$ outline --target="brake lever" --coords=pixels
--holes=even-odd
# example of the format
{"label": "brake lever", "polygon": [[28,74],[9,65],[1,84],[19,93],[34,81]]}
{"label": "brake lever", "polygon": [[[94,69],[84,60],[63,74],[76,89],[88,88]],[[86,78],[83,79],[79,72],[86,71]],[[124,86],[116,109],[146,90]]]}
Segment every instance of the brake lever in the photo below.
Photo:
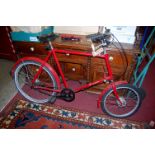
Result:
{"label": "brake lever", "polygon": [[[100,55],[103,51],[104,53],[104,49],[101,47],[98,48],[98,46],[96,51],[96,49],[94,45],[95,44],[91,44],[92,52],[93,57]],[[100,44],[100,46],[101,46],[101,45]]]}

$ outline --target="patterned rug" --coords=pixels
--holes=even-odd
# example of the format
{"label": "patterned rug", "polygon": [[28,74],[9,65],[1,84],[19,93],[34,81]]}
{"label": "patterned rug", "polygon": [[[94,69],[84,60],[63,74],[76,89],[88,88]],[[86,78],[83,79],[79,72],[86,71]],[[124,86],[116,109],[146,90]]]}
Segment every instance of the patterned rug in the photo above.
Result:
{"label": "patterned rug", "polygon": [[126,129],[139,129],[148,128],[148,126],[144,123],[137,122],[125,120],[123,119],[116,119],[109,117],[105,115],[101,115],[93,113],[80,111],[76,109],[70,108],[65,108],[60,106],[50,105],[37,104],[31,103],[21,100],[20,99],[6,114],[5,110],[1,112],[0,121],[0,128],[15,129],[68,129],[101,129],[105,128]]}

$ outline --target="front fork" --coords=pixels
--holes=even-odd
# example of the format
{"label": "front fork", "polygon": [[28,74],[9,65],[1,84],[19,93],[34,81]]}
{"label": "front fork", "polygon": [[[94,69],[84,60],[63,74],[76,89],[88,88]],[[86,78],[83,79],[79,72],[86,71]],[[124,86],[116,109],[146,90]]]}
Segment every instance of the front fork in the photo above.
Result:
{"label": "front fork", "polygon": [[115,96],[118,101],[120,106],[123,106],[123,104],[119,96],[117,91],[116,86],[113,82],[112,84],[112,88]]}
{"label": "front fork", "polygon": [[116,81],[118,82],[113,82],[106,87],[101,93],[99,96],[98,100],[97,101],[97,108],[100,108],[101,104],[102,98],[110,89],[113,89],[114,94],[116,98],[119,103],[120,106],[124,105],[123,104],[121,99],[118,94],[117,89],[116,87],[123,84],[127,84],[127,82],[125,81]]}

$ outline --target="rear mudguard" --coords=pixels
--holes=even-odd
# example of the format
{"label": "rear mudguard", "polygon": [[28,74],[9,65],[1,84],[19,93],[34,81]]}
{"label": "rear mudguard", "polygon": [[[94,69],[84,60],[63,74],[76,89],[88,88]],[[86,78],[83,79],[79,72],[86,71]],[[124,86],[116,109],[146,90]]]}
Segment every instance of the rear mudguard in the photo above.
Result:
{"label": "rear mudguard", "polygon": [[117,81],[119,82],[114,82],[108,85],[101,93],[98,98],[97,102],[97,106],[99,109],[101,105],[101,101],[104,94],[112,88],[112,85],[119,86],[117,85],[126,84],[129,82],[123,81]]}
{"label": "rear mudguard", "polygon": [[20,59],[14,64],[14,66],[12,68],[11,72],[11,76],[14,77],[14,74],[15,70],[19,64],[25,61],[32,61],[37,62],[48,68],[49,70],[54,76],[57,83],[58,89],[60,89],[60,81],[58,76],[54,69],[46,62],[38,58],[34,57],[25,57]]}

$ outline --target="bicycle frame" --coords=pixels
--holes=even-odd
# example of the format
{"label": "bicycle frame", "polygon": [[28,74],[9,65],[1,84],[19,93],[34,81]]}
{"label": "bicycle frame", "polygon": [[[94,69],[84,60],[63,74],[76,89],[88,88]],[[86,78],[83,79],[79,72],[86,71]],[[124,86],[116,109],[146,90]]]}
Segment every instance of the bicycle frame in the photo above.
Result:
{"label": "bicycle frame", "polygon": [[[13,77],[15,69],[16,69],[19,64],[25,61],[29,60],[33,61],[38,62],[42,65],[41,66],[38,71],[34,77],[32,81],[33,83],[31,84],[34,84],[36,79],[38,78],[42,71],[44,66],[45,67],[48,68],[55,78],[58,88],[56,89],[53,88],[48,84],[44,87],[32,85],[34,89],[35,88],[37,89],[44,90],[54,92],[61,93],[62,89],[60,84],[60,80],[58,75],[52,67],[47,63],[51,56],[53,56],[54,59],[61,77],[62,77],[62,81],[64,85],[65,88],[69,88],[66,80],[62,70],[58,59],[56,55],[56,53],[63,53],[76,55],[80,55],[90,57],[94,56],[86,51],[85,53],[80,51],[68,50],[52,49],[48,54],[44,60],[40,59],[36,57],[24,57],[18,60],[14,65],[11,71],[11,76]],[[91,87],[98,84],[101,84],[106,81],[111,82],[101,93],[98,99],[97,104],[97,106],[99,109],[102,98],[102,97],[108,90],[113,89],[114,95],[115,95],[117,100],[122,104],[117,92],[116,87],[121,84],[127,84],[127,82],[125,81],[120,81],[114,82],[113,79],[112,71],[110,65],[109,58],[109,54],[106,53],[106,54],[100,56],[96,56],[94,57],[102,58],[105,62],[108,74],[105,77],[105,74],[101,80],[99,80],[85,84],[79,87],[74,89],[73,92],[76,93],[83,90]]]}
{"label": "bicycle frame", "polygon": [[[90,57],[92,57],[92,54],[88,53],[84,53],[80,51],[67,50],[53,49],[50,51],[49,52],[47,56],[44,60],[44,62],[46,62],[51,58],[49,57],[53,56],[55,62],[58,68],[58,70],[62,79],[62,81],[64,85],[65,88],[69,88],[63,72],[60,65],[59,61],[56,55],[56,53],[62,53],[76,55],[80,55]],[[107,54],[105,54],[101,56],[95,56],[101,58],[102,58],[104,62],[105,60],[107,70],[108,72],[108,76],[104,76],[101,80],[99,80],[86,84],[74,89],[73,91],[76,93],[83,90],[98,84],[100,84],[104,82],[106,80],[112,81],[113,79],[112,71],[110,66],[109,59],[109,55]],[[39,76],[43,69],[44,65],[44,63],[39,69],[36,75],[35,75],[33,80],[32,81],[33,84],[35,81]],[[38,89],[43,89],[49,91],[57,92],[61,92],[61,89],[55,90],[56,89],[46,88],[39,87],[37,86]]]}

